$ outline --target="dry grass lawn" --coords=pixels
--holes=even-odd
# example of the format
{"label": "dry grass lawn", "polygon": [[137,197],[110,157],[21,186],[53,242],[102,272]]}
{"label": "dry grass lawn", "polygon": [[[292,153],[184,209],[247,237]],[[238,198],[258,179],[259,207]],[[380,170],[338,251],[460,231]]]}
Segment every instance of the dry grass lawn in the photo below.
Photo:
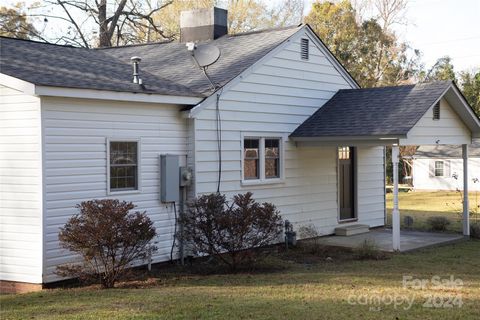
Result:
{"label": "dry grass lawn", "polygon": [[[122,284],[119,289],[101,290],[96,287],[47,290],[39,293],[0,296],[1,309],[0,318],[4,320],[11,319],[423,319],[480,319],[480,241],[469,241],[410,253],[393,255],[389,260],[364,261],[334,258],[331,263],[321,259],[316,262],[305,263],[298,260],[293,252],[285,256],[272,256],[268,263],[283,269],[264,273],[201,275],[161,272],[145,280]],[[445,279],[452,276],[463,281],[463,287],[455,289],[427,287],[422,290],[401,287],[403,275],[430,280],[435,274]],[[388,302],[390,298],[396,298],[398,302],[403,296],[413,300],[413,305],[408,310],[406,302],[396,306]],[[376,297],[387,299],[378,304],[362,302]],[[428,307],[424,305],[430,297],[436,298],[436,306]],[[452,307],[442,307],[449,299],[457,297]]]}
{"label": "dry grass lawn", "polygon": [[[448,229],[451,231],[456,231],[460,232],[462,229],[461,220],[461,214],[463,210],[463,206],[461,196],[458,192],[444,191],[439,191],[435,192],[399,192],[399,205],[402,225],[404,228],[404,217],[408,215],[414,218],[414,223],[413,228],[417,229],[426,230],[430,228],[426,221],[430,216],[445,216],[452,222]],[[471,216],[471,221],[480,221],[480,192],[474,193],[470,194],[470,205],[471,211],[477,210],[478,214]],[[392,193],[387,193],[387,200],[388,220],[391,225],[391,211],[393,207],[393,197]]]}

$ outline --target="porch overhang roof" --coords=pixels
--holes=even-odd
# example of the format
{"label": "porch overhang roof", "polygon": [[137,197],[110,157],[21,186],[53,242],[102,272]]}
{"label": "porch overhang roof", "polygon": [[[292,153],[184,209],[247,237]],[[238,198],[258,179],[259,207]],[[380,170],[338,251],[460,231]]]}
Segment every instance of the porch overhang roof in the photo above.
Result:
{"label": "porch overhang roof", "polygon": [[388,145],[399,144],[401,139],[406,139],[406,135],[372,135],[370,136],[334,136],[312,137],[291,137],[292,140],[305,146],[326,145],[348,145],[352,146],[359,145]]}
{"label": "porch overhang roof", "polygon": [[305,143],[330,144],[346,143],[390,145],[399,143],[408,144],[408,134],[427,111],[443,97],[444,97],[471,133],[471,138],[480,137],[480,121],[466,101],[460,91],[452,81],[438,81],[440,82],[425,83],[413,85],[364,89],[354,89],[340,90],[323,106],[296,129],[290,136],[291,140]]}

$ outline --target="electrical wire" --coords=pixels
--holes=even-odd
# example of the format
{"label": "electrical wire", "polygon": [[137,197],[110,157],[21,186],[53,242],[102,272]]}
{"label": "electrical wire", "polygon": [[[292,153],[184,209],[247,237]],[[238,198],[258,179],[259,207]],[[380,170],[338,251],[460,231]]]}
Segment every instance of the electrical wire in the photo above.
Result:
{"label": "electrical wire", "polygon": [[223,89],[223,87],[221,93],[217,93],[216,102],[216,125],[217,139],[218,161],[218,174],[217,189],[217,193],[221,192],[220,191],[221,180],[222,172],[222,128],[220,111],[219,104],[220,97],[222,93]]}
{"label": "electrical wire", "polygon": [[219,193],[220,191],[222,172],[222,130],[220,110],[219,105],[220,97],[223,92],[223,87],[220,87],[220,85],[214,83],[210,77],[207,72],[207,66],[201,67],[200,65],[195,57],[192,51],[192,57],[195,63],[202,71],[205,77],[208,81],[214,92],[220,89],[220,93],[217,93],[216,100],[216,126],[217,142],[218,164],[218,171],[217,188],[216,192]]}
{"label": "electrical wire", "polygon": [[177,203],[173,202],[174,213],[175,217],[174,224],[174,231],[172,245],[170,255],[170,261],[173,262],[173,253],[176,242],[177,234],[177,213],[176,204]]}

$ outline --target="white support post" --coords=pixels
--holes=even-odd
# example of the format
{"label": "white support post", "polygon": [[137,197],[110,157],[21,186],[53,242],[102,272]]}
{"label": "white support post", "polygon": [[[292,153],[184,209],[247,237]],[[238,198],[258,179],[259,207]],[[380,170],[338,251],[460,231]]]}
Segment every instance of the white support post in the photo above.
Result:
{"label": "white support post", "polygon": [[393,200],[392,223],[392,242],[394,251],[400,251],[400,214],[398,204],[398,174],[399,152],[399,145],[392,145],[392,153],[393,175]]}
{"label": "white support post", "polygon": [[463,190],[464,191],[463,198],[463,236],[470,236],[469,215],[469,193],[468,186],[469,182],[468,169],[468,147],[467,143],[462,145],[463,168],[463,181],[464,185]]}

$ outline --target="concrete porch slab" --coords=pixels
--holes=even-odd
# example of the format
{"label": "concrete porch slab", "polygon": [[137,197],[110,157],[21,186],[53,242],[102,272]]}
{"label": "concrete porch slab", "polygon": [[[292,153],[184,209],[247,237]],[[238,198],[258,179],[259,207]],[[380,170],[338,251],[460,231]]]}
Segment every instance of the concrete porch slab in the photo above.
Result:
{"label": "concrete porch slab", "polygon": [[[365,240],[369,240],[375,243],[379,250],[388,252],[392,252],[392,229],[371,229],[369,233],[353,235],[348,237],[342,236],[328,236],[319,238],[319,243],[325,245],[355,248],[362,244]],[[440,233],[402,230],[400,234],[401,241],[400,246],[402,252],[453,242],[464,240],[464,236],[459,234]]]}

